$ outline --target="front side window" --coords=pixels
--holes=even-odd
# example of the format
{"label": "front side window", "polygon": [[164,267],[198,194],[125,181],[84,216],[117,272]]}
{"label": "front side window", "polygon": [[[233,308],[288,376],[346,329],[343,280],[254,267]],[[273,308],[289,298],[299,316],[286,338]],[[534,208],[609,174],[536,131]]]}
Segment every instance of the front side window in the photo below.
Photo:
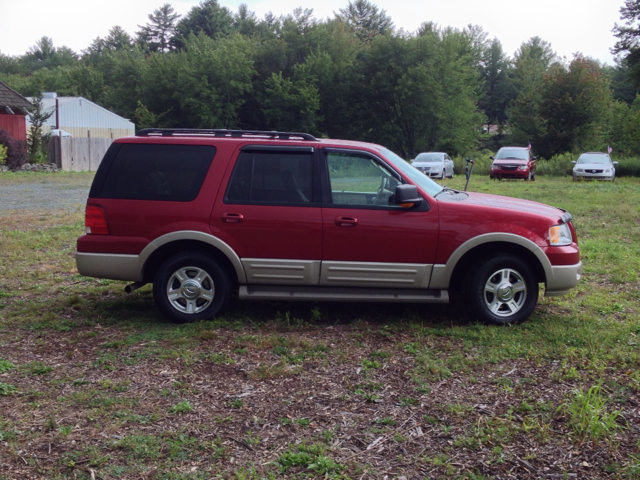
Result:
{"label": "front side window", "polygon": [[401,183],[392,172],[372,158],[362,155],[347,153],[328,152],[327,159],[331,189],[332,204],[341,205],[384,206],[393,205],[393,196],[397,185]]}
{"label": "front side window", "polygon": [[305,153],[247,151],[240,153],[230,180],[224,199],[224,203],[257,204],[308,204],[313,201],[312,174],[312,153]]}

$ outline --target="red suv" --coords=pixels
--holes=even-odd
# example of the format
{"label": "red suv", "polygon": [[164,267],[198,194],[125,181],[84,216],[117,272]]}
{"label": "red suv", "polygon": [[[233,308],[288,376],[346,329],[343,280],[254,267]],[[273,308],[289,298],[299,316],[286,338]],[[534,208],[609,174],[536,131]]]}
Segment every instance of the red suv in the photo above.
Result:
{"label": "red suv", "polygon": [[536,157],[531,155],[531,150],[527,147],[503,147],[498,152],[495,157],[490,157],[493,161],[491,166],[490,179],[496,179],[509,178],[535,181]]}
{"label": "red suv", "polygon": [[359,142],[316,138],[303,133],[209,130],[145,129],[135,136],[116,140],[105,155],[91,187],[86,210],[86,233],[77,240],[77,267],[86,276],[132,281],[126,292],[153,282],[153,295],[160,312],[176,322],[188,322],[212,317],[222,309],[234,288],[241,299],[373,302],[449,302],[449,293],[454,290],[479,320],[500,324],[520,322],[531,316],[538,299],[538,283],[546,283],[545,296],[563,295],[578,283],[582,270],[575,231],[567,211],[530,201],[452,190],[433,181],[383,146]]}

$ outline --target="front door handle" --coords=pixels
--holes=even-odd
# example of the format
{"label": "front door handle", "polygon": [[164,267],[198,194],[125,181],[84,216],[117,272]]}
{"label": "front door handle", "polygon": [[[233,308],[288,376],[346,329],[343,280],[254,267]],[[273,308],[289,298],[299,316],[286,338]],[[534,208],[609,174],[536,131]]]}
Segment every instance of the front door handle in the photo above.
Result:
{"label": "front door handle", "polygon": [[232,213],[223,213],[221,216],[221,221],[225,223],[238,223],[242,222],[243,218],[244,218],[242,214]]}
{"label": "front door handle", "polygon": [[340,227],[355,227],[359,224],[357,218],[353,217],[336,217],[335,220],[335,224]]}

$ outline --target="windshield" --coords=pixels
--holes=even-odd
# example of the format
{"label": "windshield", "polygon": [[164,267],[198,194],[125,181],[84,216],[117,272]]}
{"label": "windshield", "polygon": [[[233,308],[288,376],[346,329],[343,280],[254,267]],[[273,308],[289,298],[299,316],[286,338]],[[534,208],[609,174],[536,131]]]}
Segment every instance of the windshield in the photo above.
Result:
{"label": "windshield", "polygon": [[587,155],[581,155],[578,160],[578,164],[596,163],[594,164],[607,164],[610,162],[610,158],[605,154],[589,154]]}
{"label": "windshield", "polygon": [[414,162],[442,162],[443,158],[443,154],[441,153],[421,153],[415,158]]}
{"label": "windshield", "polygon": [[496,160],[501,159],[511,159],[528,160],[529,157],[528,152],[525,148],[501,148],[498,152],[495,158]]}
{"label": "windshield", "polygon": [[385,148],[382,151],[385,157],[392,161],[395,166],[402,172],[402,174],[411,179],[414,183],[433,197],[443,189],[443,187],[429,178],[406,161],[393,152]]}

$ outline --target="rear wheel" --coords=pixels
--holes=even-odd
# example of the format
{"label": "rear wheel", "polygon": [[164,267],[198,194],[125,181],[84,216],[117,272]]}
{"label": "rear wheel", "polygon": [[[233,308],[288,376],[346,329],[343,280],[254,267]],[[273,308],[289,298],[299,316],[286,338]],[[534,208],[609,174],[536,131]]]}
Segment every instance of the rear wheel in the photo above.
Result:
{"label": "rear wheel", "polygon": [[230,282],[225,272],[215,261],[204,255],[196,253],[182,253],[171,257],[162,264],[155,277],[153,285],[153,293],[155,302],[158,308],[165,317],[177,323],[187,323],[213,317],[224,307],[229,298],[231,287]]}
{"label": "rear wheel", "polygon": [[517,257],[511,254],[500,254],[485,259],[477,263],[472,270],[466,290],[470,298],[468,299],[471,312],[478,320],[488,323],[501,325],[518,323],[527,319],[533,312],[537,303],[538,295],[538,285],[528,265]]}

